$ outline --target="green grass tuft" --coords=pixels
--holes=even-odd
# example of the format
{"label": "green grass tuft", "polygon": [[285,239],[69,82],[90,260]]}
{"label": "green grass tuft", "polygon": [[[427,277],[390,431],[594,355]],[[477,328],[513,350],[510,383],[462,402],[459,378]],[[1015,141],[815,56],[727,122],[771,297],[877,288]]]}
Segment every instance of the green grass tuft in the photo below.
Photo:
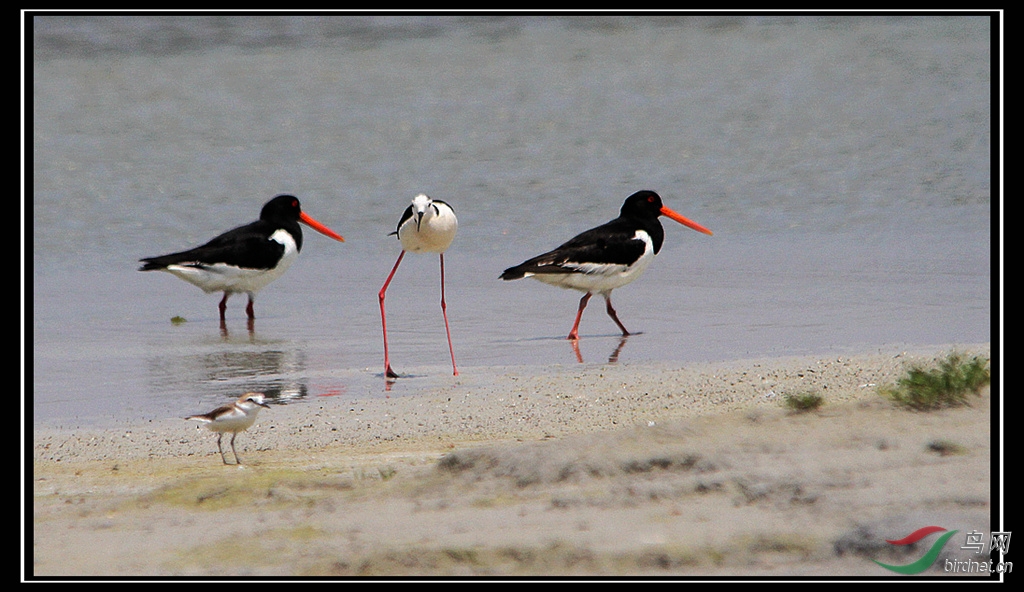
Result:
{"label": "green grass tuft", "polygon": [[941,456],[964,455],[968,452],[965,447],[950,440],[942,439],[938,439],[930,442],[926,445],[927,450],[938,454]]}
{"label": "green grass tuft", "polygon": [[896,385],[880,389],[881,394],[897,405],[923,411],[968,405],[968,394],[980,395],[981,389],[990,383],[989,360],[976,357],[966,360],[962,354],[952,353],[944,360],[940,361],[937,368],[927,369],[921,366],[911,367],[905,376],[899,379]]}
{"label": "green grass tuft", "polygon": [[786,408],[794,413],[803,413],[818,410],[824,402],[824,397],[817,392],[809,391],[792,394],[785,394],[783,402]]}

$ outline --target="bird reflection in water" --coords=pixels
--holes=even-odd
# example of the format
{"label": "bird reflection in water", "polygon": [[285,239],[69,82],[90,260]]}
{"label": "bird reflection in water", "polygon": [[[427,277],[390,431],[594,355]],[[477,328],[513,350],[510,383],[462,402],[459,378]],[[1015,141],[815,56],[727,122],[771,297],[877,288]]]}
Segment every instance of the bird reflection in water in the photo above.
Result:
{"label": "bird reflection in water", "polygon": [[[621,353],[630,336],[638,334],[634,333],[629,335],[623,335],[619,336],[619,340],[616,346],[609,356],[607,363],[614,364],[618,362]],[[578,363],[585,363],[579,345],[579,340],[568,340],[571,345],[574,354]]]}

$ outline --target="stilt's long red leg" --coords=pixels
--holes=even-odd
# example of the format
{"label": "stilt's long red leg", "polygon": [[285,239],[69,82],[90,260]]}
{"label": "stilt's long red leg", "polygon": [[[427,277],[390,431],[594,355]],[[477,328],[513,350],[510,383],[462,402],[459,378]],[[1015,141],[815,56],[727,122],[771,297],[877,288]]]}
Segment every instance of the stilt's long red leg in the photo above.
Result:
{"label": "stilt's long red leg", "polygon": [[387,336],[386,318],[384,301],[386,291],[396,272],[400,263],[404,257],[405,251],[403,250],[400,254],[393,268],[387,278],[378,295],[382,320],[383,337],[384,341],[385,375],[386,378],[396,378],[399,376],[392,369],[390,363]]}
{"label": "stilt's long red leg", "polygon": [[453,368],[453,375],[457,376],[458,375],[450,333],[449,325],[446,312],[445,291],[445,282],[444,261],[443,252],[440,255],[441,292],[441,305],[446,331],[452,362]]}

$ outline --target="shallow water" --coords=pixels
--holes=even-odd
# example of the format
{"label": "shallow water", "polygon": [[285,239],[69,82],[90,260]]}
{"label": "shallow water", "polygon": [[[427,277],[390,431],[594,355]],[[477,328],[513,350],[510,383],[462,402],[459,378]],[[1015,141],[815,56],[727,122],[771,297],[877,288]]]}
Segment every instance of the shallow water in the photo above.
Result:
{"label": "shallow water", "polygon": [[[36,17],[32,128],[32,352],[34,421],[74,426],[136,421],[205,411],[248,390],[264,390],[278,401],[310,403],[323,396],[400,396],[452,379],[439,302],[437,257],[406,256],[387,294],[392,363],[405,376],[385,392],[377,294],[400,249],[389,235],[412,196],[422,191],[455,206],[460,232],[446,257],[447,304],[460,372],[485,374],[490,366],[678,362],[880,349],[908,344],[981,343],[991,339],[990,24],[986,17],[795,18],[113,17]],[[668,206],[716,231],[707,237],[665,219],[666,245],[642,279],[612,294],[620,318],[636,335],[623,340],[597,300],[585,313],[577,350],[566,339],[580,295],[528,280],[501,282],[500,271],[615,216],[626,195],[643,188],[656,189]],[[181,250],[254,218],[267,198],[286,192],[299,196],[306,211],[347,238],[341,245],[305,228],[303,253],[285,276],[258,294],[253,332],[246,327],[243,295],[230,300],[226,335],[217,322],[218,295],[208,295],[168,274],[136,272],[138,258]]]}

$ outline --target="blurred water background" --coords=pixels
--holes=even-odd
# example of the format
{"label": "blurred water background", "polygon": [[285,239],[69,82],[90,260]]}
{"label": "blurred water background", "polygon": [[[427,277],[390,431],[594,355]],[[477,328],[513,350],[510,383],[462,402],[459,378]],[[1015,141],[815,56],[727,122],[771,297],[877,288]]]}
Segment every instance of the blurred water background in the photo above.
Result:
{"label": "blurred water background", "polygon": [[[308,402],[322,396],[401,396],[452,379],[439,304],[437,257],[408,255],[389,289],[387,303],[393,365],[406,376],[385,392],[377,293],[401,248],[391,233],[411,198],[421,191],[455,206],[460,230],[446,258],[448,314],[462,375],[484,377],[491,367],[717,361],[746,357],[885,351],[910,345],[983,343],[992,339],[991,22],[987,16],[372,16],[336,15],[38,16],[32,19],[30,200],[32,413],[35,423],[71,426],[129,422],[205,411],[248,390],[265,390],[277,401]],[[531,281],[501,282],[500,271],[616,216],[623,199],[638,189],[656,189],[668,206],[716,231],[710,238],[664,219],[666,245],[642,279],[613,293],[621,320],[638,334],[623,341],[598,300],[585,313],[577,350],[566,339],[580,295]],[[254,330],[247,330],[243,295],[230,300],[226,333],[218,326],[217,299],[167,274],[136,272],[138,258],[188,248],[256,217],[263,202],[280,193],[295,193],[309,213],[347,238],[341,245],[306,229],[303,253],[285,276],[258,294]]]}

